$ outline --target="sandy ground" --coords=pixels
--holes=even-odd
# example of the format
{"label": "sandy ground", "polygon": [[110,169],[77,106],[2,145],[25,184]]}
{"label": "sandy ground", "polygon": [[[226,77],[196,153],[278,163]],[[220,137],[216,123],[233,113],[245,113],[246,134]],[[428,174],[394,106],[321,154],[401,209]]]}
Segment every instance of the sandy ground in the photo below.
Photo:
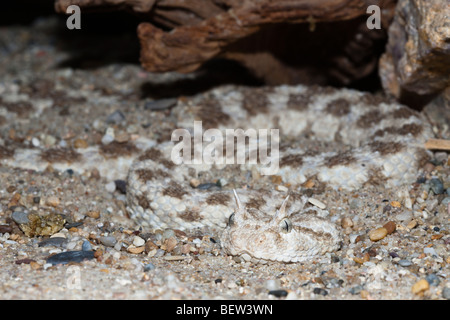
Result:
{"label": "sandy ground", "polygon": [[[196,230],[185,232],[174,230],[145,230],[129,219],[125,209],[125,196],[120,189],[120,183],[115,184],[94,172],[79,174],[70,170],[60,172],[48,167],[44,172],[0,167],[0,298],[8,299],[270,299],[450,299],[449,213],[450,187],[448,154],[440,152],[419,172],[417,183],[392,190],[374,186],[351,192],[310,189],[315,198],[325,203],[332,219],[341,229],[344,236],[341,250],[325,257],[324,261],[295,264],[272,263],[265,265],[237,262],[221,253],[216,230]],[[192,94],[214,84],[216,77],[209,75],[152,74],[145,72],[135,63],[116,62],[97,66],[102,54],[92,58],[64,47],[58,34],[60,20],[40,19],[30,27],[11,27],[0,30],[0,96],[8,94],[8,101],[23,101],[15,104],[0,103],[0,157],[6,156],[7,148],[22,147],[82,146],[99,144],[107,128],[112,126],[126,139],[133,135],[149,135],[155,139],[164,130],[164,120],[171,111],[151,111],[144,107],[153,99]],[[57,234],[65,239],[44,247],[41,242],[47,237],[25,235],[11,220],[12,213],[26,210],[43,214],[57,213],[66,215],[68,225]],[[87,249],[96,251],[94,259],[62,265],[49,264],[46,258],[56,253],[79,250],[87,240],[90,244]],[[437,132],[446,133],[444,109],[433,106],[427,109]],[[396,229],[375,242],[369,238],[369,232],[389,223]],[[77,38],[75,42],[78,46],[93,45],[97,40]],[[95,97],[95,103],[86,103],[86,96]],[[122,35],[117,35],[104,41],[118,41]],[[131,47],[136,45],[133,40],[122,37]],[[442,190],[435,183],[433,177],[441,182]]]}

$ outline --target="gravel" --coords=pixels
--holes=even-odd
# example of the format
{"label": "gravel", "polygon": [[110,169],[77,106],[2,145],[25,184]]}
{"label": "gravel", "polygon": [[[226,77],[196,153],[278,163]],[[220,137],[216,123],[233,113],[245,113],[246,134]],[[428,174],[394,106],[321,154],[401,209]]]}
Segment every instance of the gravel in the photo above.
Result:
{"label": "gravel", "polygon": [[[272,263],[258,266],[248,262],[238,263],[223,253],[218,242],[220,231],[206,228],[195,230],[154,230],[141,227],[131,220],[126,211],[126,198],[123,180],[108,180],[95,171],[79,174],[74,167],[61,173],[50,167],[42,172],[0,167],[0,296],[4,299],[226,299],[440,299],[450,299],[448,278],[450,274],[448,201],[450,194],[449,163],[441,152],[438,165],[433,166],[430,172],[418,173],[416,183],[393,190],[386,189],[382,186],[368,186],[355,191],[335,190],[324,186],[304,190],[325,206],[330,218],[339,227],[344,224],[341,249],[319,261],[292,264]],[[192,75],[146,73],[137,64],[121,63],[105,64],[94,69],[60,66],[60,61],[71,61],[72,53],[55,45],[61,41],[53,31],[58,22],[47,17],[35,25],[0,30],[0,41],[9,49],[0,51],[0,96],[15,99],[27,98],[34,109],[21,114],[0,108],[0,158],[5,147],[22,146],[33,148],[33,144],[72,147],[100,146],[112,143],[118,136],[125,140],[147,135],[156,140],[172,120],[170,108],[181,95],[180,80],[196,82]],[[61,213],[67,221],[58,233],[64,237],[26,236],[16,224],[26,222],[26,210],[40,215]],[[80,290],[72,290],[65,284],[71,266],[80,268]],[[162,88],[170,103],[163,104],[155,93]],[[154,98],[142,97],[142,87],[153,89]],[[120,37],[114,35],[108,40],[120,49]],[[369,231],[385,228],[373,237]],[[211,182],[207,187],[220,188]],[[110,52],[101,51],[106,57]]]}

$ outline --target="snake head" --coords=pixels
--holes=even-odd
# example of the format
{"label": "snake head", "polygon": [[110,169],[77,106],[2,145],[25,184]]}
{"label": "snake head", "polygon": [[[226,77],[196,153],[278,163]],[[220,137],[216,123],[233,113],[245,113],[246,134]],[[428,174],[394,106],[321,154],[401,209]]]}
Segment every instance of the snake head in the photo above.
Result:
{"label": "snake head", "polygon": [[316,256],[335,249],[339,236],[337,230],[330,222],[311,213],[303,214],[303,207],[307,199],[303,197],[300,204],[295,203],[288,212],[287,207],[290,195],[284,199],[278,209],[273,208],[274,214],[258,210],[254,208],[248,208],[244,206],[236,191],[233,190],[236,203],[236,210],[230,215],[227,226],[221,236],[221,244],[227,254],[239,257],[246,261],[264,263],[269,261],[292,262],[306,261]]}

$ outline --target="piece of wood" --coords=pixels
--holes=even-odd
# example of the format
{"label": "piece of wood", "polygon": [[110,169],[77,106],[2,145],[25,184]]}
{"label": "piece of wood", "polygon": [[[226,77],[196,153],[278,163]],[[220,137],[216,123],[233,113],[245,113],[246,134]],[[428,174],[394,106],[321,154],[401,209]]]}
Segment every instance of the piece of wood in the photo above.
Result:
{"label": "piece of wood", "polygon": [[450,151],[450,140],[438,139],[429,139],[425,144],[425,148],[431,150],[443,150]]}

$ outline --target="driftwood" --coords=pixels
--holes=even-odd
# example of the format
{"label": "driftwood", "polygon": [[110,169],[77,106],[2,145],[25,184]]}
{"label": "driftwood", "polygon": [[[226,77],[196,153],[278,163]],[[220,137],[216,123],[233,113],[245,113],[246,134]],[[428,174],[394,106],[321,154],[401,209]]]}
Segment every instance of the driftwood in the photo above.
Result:
{"label": "driftwood", "polygon": [[[64,12],[68,5],[73,4],[79,5],[82,9],[97,9],[106,8],[127,9],[148,16],[148,22],[141,23],[137,29],[141,45],[141,63],[146,70],[157,72],[173,71],[186,72],[194,71],[207,61],[218,56],[238,60],[270,84],[289,83],[348,84],[369,74],[375,69],[386,38],[386,30],[392,18],[396,0],[219,0],[56,0],[55,7],[58,12]],[[369,16],[366,12],[368,5],[377,4],[382,10],[382,30],[369,30],[366,26],[366,21]]]}

